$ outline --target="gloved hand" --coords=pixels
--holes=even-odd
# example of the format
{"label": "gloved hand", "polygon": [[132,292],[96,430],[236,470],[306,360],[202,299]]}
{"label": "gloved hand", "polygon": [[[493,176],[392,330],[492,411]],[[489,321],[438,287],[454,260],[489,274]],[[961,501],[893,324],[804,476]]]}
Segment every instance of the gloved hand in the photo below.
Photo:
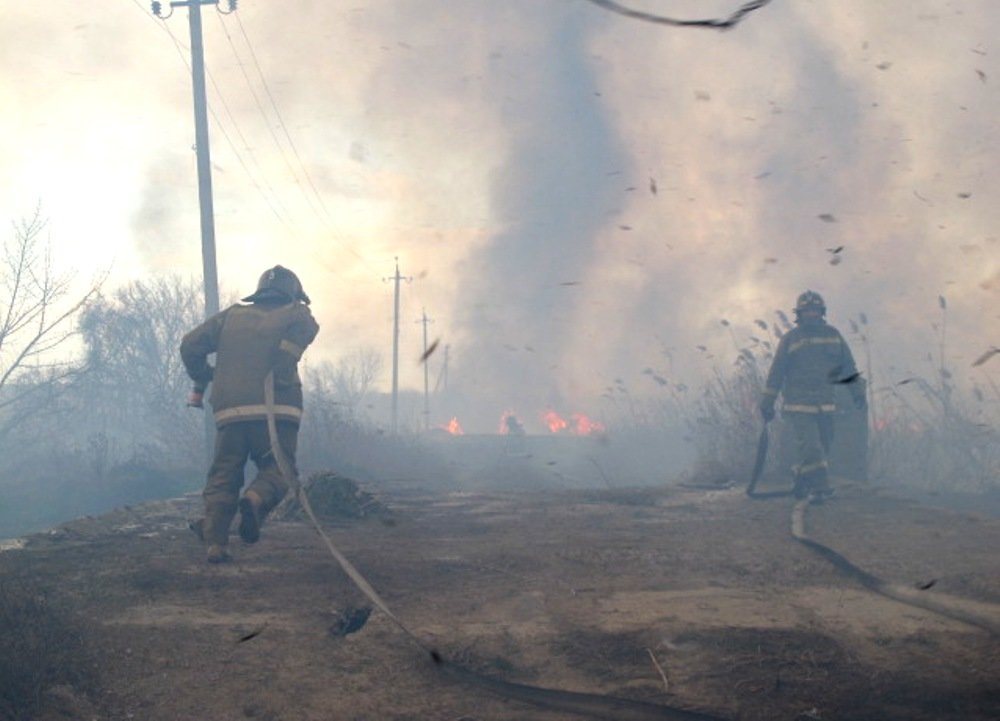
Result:
{"label": "gloved hand", "polygon": [[205,390],[205,385],[195,383],[188,396],[187,403],[187,407],[198,408],[204,408],[203,398]]}
{"label": "gloved hand", "polygon": [[760,401],[760,413],[765,423],[767,423],[774,419],[775,415],[774,402],[774,398],[766,398]]}

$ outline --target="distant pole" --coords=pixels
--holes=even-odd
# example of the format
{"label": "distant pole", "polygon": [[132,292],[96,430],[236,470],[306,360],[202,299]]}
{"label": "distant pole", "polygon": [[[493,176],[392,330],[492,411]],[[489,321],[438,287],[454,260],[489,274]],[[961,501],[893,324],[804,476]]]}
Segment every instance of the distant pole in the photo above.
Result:
{"label": "distant pole", "polygon": [[[391,429],[392,434],[396,435],[398,431],[398,363],[399,327],[400,281],[404,279],[399,273],[398,257],[395,257],[394,290],[393,348],[392,369],[392,406]],[[404,278],[409,282],[410,278]]]}
{"label": "distant pole", "polygon": [[428,341],[427,328],[428,324],[434,322],[428,318],[424,309],[422,309],[422,319],[416,322],[423,324],[423,351],[422,356],[423,360],[424,386],[424,427],[425,431],[429,430],[430,407],[429,404],[429,393],[428,348]]}

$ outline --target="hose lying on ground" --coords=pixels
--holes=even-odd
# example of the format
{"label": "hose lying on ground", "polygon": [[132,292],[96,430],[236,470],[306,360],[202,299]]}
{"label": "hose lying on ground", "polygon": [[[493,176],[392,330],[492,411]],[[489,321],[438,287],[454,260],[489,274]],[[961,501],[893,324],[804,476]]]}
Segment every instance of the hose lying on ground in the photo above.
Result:
{"label": "hose lying on ground", "polygon": [[[892,585],[866,572],[832,549],[808,537],[805,531],[805,511],[810,503],[808,499],[802,499],[795,504],[792,511],[791,533],[795,539],[823,557],[844,573],[858,581],[869,590],[902,603],[921,608],[986,630],[994,634],[1000,633],[1000,623],[954,607],[914,589]],[[746,492],[751,499],[758,500],[794,495],[794,491],[757,492],[756,488],[766,462],[769,443],[767,422],[765,422],[759,438],[754,465]]]}
{"label": "hose lying on ground", "polygon": [[322,528],[292,466],[279,443],[274,412],[274,379],[272,371],[266,378],[264,391],[268,432],[273,454],[280,471],[300,502],[314,528],[334,558],[358,589],[422,650],[429,654],[434,664],[451,677],[489,691],[495,694],[546,708],[615,721],[726,721],[721,717],[678,708],[604,695],[566,691],[504,681],[475,672],[445,659],[434,649],[423,643],[388,607],[375,590],[355,567],[334,545]]}
{"label": "hose lying on ground", "polygon": [[985,630],[993,634],[1000,634],[1000,622],[955,607],[942,600],[929,596],[922,591],[890,584],[872,575],[855,565],[841,554],[809,537],[805,529],[805,512],[810,504],[808,499],[799,500],[793,507],[791,521],[791,534],[798,541],[827,560],[839,570],[854,579],[873,592],[905,604],[923,609]]}

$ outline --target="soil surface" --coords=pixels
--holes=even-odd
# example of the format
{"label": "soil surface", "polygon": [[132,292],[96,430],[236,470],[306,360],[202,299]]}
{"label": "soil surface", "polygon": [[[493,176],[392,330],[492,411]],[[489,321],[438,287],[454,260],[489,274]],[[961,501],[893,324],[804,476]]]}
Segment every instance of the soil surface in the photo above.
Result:
{"label": "soil surface", "polygon": [[[348,579],[307,520],[270,520],[255,546],[232,539],[233,564],[206,565],[203,550],[186,525],[201,512],[198,496],[153,503],[67,524],[0,554],[0,577],[41,590],[72,630],[80,678],[44,690],[35,720],[80,720],[344,721],[423,719],[450,721],[545,720],[584,718],[848,719],[985,721],[1000,718],[1000,519],[928,508],[848,484],[833,501],[808,509],[808,533],[873,575],[986,620],[984,628],[877,595],[790,535],[791,500],[751,501],[739,488],[711,490],[680,487],[532,492],[433,490],[402,482],[366,488],[388,510],[362,518],[325,520],[328,536],[378,592],[407,632],[372,604]],[[534,687],[579,695],[537,692]]]}

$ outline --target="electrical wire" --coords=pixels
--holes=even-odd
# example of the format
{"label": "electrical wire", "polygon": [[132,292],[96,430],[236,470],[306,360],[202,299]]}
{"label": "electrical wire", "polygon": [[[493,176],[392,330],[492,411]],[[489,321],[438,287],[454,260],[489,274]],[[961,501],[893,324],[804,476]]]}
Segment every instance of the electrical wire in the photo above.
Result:
{"label": "electrical wire", "polygon": [[[251,41],[238,13],[232,13],[236,18],[240,31],[251,57],[262,86],[284,137],[316,201],[306,191],[269,119],[267,113],[242,60],[224,19],[220,13],[218,19],[256,106],[264,121],[288,169],[311,209],[329,230],[334,240],[370,270],[373,275],[380,275],[365,257],[358,252],[337,229],[333,218],[305,165],[283,118],[262,69]],[[253,186],[279,221],[287,227],[292,216],[274,189],[268,181],[254,154],[250,150],[251,159],[264,181],[270,196],[259,183],[228,132],[225,125],[210,102],[208,109],[216,127],[223,135],[230,149],[243,168]],[[240,140],[249,152],[249,145],[217,82],[206,64],[206,71],[215,92]],[[158,26],[167,33],[186,69],[190,74],[191,68],[185,53],[190,51],[172,32],[165,23],[159,21]],[[131,0],[152,22],[157,20],[148,13],[138,0]],[[420,297],[421,305],[426,305]]]}
{"label": "electrical wire", "polygon": [[274,199],[281,211],[277,209],[260,187],[243,158],[229,137],[218,117],[209,104],[209,109],[218,128],[223,134],[238,160],[250,178],[253,185],[261,194],[269,208],[278,220],[286,227],[290,227],[290,223],[281,213],[290,218],[290,214],[278,195],[267,179],[267,175],[260,167],[249,145],[227,103],[219,85],[210,71],[206,68],[206,72],[215,91],[244,147],[247,151],[264,184]]}
{"label": "electrical wire", "polygon": [[251,42],[239,15],[237,15],[236,20],[262,84],[280,127],[309,185],[328,221],[332,223],[333,219],[323,199],[304,164],[279,110],[262,70]]}
{"label": "electrical wire", "polygon": [[[305,165],[282,115],[262,69],[253,45],[238,13],[234,13],[238,26],[274,115],[301,172],[312,192],[312,196],[306,191],[285,152],[283,145],[275,133],[269,121],[267,123],[273,139],[296,183],[310,207],[317,216],[327,227],[333,239],[374,273],[375,271],[368,262],[346,239],[336,226],[336,222]],[[267,121],[267,115],[248,75],[227,29],[226,34],[248,86],[260,113]],[[223,26],[227,25],[220,16]]]}
{"label": "electrical wire", "polygon": [[[287,226],[287,222],[279,213],[254,177],[239,151],[236,147],[223,124],[209,102],[208,110],[234,155],[242,166],[255,190],[259,193],[269,208],[275,215],[280,222]],[[190,75],[191,67],[186,54],[190,51],[172,32],[164,22],[157,22],[156,18],[148,13],[138,0],[132,0],[132,3],[138,7],[142,13],[164,31],[172,42],[182,63]],[[206,67],[207,73],[219,97],[244,143],[246,142],[222,95],[218,85]],[[271,188],[271,190],[280,206],[280,200]]]}
{"label": "electrical wire", "polygon": [[771,0],[753,0],[745,4],[726,18],[691,20],[679,19],[632,9],[611,0],[586,0],[606,10],[620,15],[647,22],[678,27],[700,27],[714,29],[729,29],[741,22],[746,15],[769,4]]}
{"label": "electrical wire", "polygon": [[[256,107],[289,172],[293,178],[297,186],[302,189],[301,181],[271,123],[264,108],[259,96],[255,90],[241,58],[237,50],[221,13],[217,13],[217,17],[229,44],[231,50]],[[311,197],[303,192],[304,197],[313,212],[318,214],[317,208]],[[281,122],[279,114],[279,124]]]}

